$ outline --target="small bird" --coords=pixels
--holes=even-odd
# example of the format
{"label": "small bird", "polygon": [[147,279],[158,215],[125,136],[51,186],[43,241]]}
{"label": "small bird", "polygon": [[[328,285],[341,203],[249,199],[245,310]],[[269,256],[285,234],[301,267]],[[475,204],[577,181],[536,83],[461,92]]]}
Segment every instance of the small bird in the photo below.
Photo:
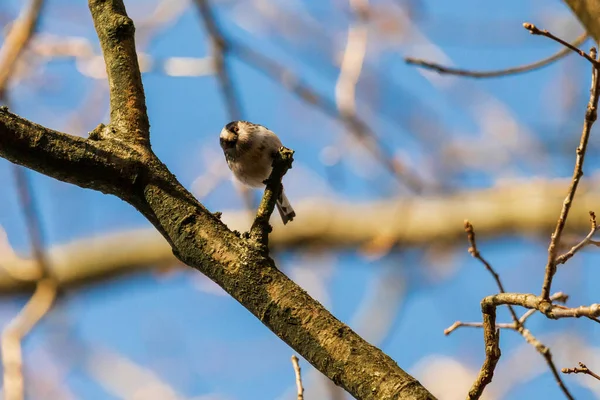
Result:
{"label": "small bird", "polygon": [[[269,178],[272,170],[272,163],[282,144],[276,134],[264,126],[245,121],[232,121],[223,128],[220,134],[220,144],[223,150],[228,166],[238,180],[248,186],[256,188],[264,187],[264,181]],[[275,203],[284,224],[292,220],[296,215],[282,188],[281,194]]]}

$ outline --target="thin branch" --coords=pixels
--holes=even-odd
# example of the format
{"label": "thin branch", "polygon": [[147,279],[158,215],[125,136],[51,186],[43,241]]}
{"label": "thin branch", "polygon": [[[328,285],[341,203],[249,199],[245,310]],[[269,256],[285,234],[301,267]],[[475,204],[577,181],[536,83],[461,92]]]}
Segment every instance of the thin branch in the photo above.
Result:
{"label": "thin branch", "polygon": [[[449,335],[457,329],[462,327],[483,328],[483,322],[466,322],[456,321],[449,327],[444,330],[444,335]],[[497,323],[495,328],[504,329],[516,330],[515,323]]]}
{"label": "thin branch", "polygon": [[[465,230],[467,234],[468,240],[470,244],[468,251],[471,255],[473,257],[479,260],[493,277],[501,293],[505,293],[504,288],[499,276],[495,271],[491,265],[483,258],[477,248],[475,236],[475,232],[472,224],[467,220],[465,220],[464,225]],[[507,306],[515,324],[518,325],[519,323],[519,319],[516,314],[514,310],[511,306]]]}
{"label": "thin branch", "polygon": [[[466,322],[456,321],[449,327],[444,330],[444,335],[448,335],[453,332],[457,329],[462,327],[466,327],[483,328],[483,322]],[[514,321],[511,323],[495,323],[496,328],[503,329],[508,329],[513,330],[519,332],[519,325],[515,324]],[[552,295],[551,298],[552,301],[556,301],[564,303],[567,300],[568,296],[562,292],[559,292]],[[539,311],[536,309],[531,309],[522,315],[518,320],[520,324],[524,324],[527,319],[532,315]]]}
{"label": "thin branch", "polygon": [[45,0],[30,0],[29,5],[25,7],[20,15],[14,22],[0,50],[0,97],[3,97],[5,91],[15,65],[36,29],[39,17]]}
{"label": "thin branch", "polygon": [[578,54],[592,63],[596,67],[600,66],[600,63],[596,60],[595,56],[589,55],[587,53],[575,46],[554,35],[546,30],[542,30],[538,29],[535,25],[525,22],[527,23],[523,23],[523,27],[529,31],[533,35],[539,35],[544,36],[553,40],[564,46],[570,50]]}
{"label": "thin branch", "polygon": [[149,125],[141,76],[135,45],[134,34],[135,30],[133,22],[127,15],[123,2],[119,0],[89,0],[88,2],[105,61],[109,84],[110,94],[110,106],[111,126],[116,129],[107,132],[122,137],[134,137],[138,143],[146,145],[149,141]]}
{"label": "thin branch", "polygon": [[227,43],[218,25],[214,14],[211,8],[209,0],[194,0],[205,27],[211,39],[213,47],[213,60],[215,68],[227,107],[230,120],[237,120],[242,119],[242,115],[240,102],[234,86],[232,77],[230,73],[227,58],[229,50]]}
{"label": "thin branch", "polygon": [[295,374],[297,390],[297,400],[303,400],[304,398],[303,394],[304,390],[301,377],[301,369],[299,365],[299,360],[297,359],[299,358],[294,355],[293,354],[291,358]]}
{"label": "thin branch", "polygon": [[584,247],[589,244],[592,238],[599,228],[596,221],[596,217],[594,212],[590,211],[590,216],[591,228],[589,233],[584,239],[574,246],[567,252],[557,257],[556,262],[557,265],[563,264],[567,261],[572,257],[580,250]]}
{"label": "thin branch", "polygon": [[566,386],[562,379],[554,362],[552,356],[550,349],[542,343],[527,329],[521,326],[519,331],[526,341],[534,347],[542,356],[548,365],[559,387],[567,399],[574,400],[574,398],[569,391]]}
{"label": "thin branch", "polygon": [[[519,318],[511,323],[495,323],[495,329],[509,329],[517,332],[541,354],[551,371],[560,388],[568,399],[574,399],[559,375],[555,364],[553,361],[550,349],[539,341],[529,330],[524,327],[524,322],[534,313],[538,311],[534,309],[528,311]],[[464,322],[457,321],[443,332],[446,336],[461,327],[465,327],[484,328],[484,322]],[[551,300],[562,302],[566,301],[567,297],[564,293],[558,292],[551,296]],[[488,384],[479,380],[479,385]]]}
{"label": "thin branch", "polygon": [[600,376],[589,369],[586,365],[581,362],[579,362],[579,367],[571,368],[563,368],[561,371],[566,374],[573,374],[571,373],[577,374],[581,373],[590,375],[591,376],[598,380],[600,380]]}
{"label": "thin branch", "polygon": [[499,344],[500,340],[500,331],[496,329],[495,325],[496,313],[496,308],[487,304],[482,302],[483,323],[485,347],[485,351],[486,357],[479,374],[468,393],[468,400],[474,400],[479,399],[487,385],[492,381],[495,367],[501,355],[501,352]]}
{"label": "thin branch", "polygon": [[269,178],[265,181],[266,187],[260,204],[254,221],[248,235],[262,245],[268,251],[268,236],[272,229],[269,223],[270,216],[274,210],[277,199],[280,197],[283,187],[281,183],[283,177],[286,173],[292,167],[294,151],[286,148],[282,147],[277,154],[273,161],[273,168]]}
{"label": "thin branch", "polygon": [[[583,165],[588,142],[592,126],[597,118],[597,109],[599,93],[600,80],[598,76],[597,62],[593,67],[590,95],[579,145],[576,151],[576,160],[572,180],[567,195],[565,199],[554,231],[552,235],[548,251],[548,260],[545,269],[545,275],[542,287],[542,297],[548,301],[551,289],[552,281],[557,269],[557,250],[577,188],[583,174]],[[590,52],[590,58],[596,61],[596,50],[593,48]],[[540,31],[536,28],[531,26],[537,30],[531,32],[540,32],[546,36],[553,38],[547,31]]]}
{"label": "thin branch", "polygon": [[[420,59],[409,57],[404,58],[406,63],[420,67],[433,70],[441,74],[447,74],[473,78],[494,78],[520,74],[537,70],[546,67],[572,53],[572,50],[568,48],[561,48],[558,52],[548,57],[538,61],[520,66],[497,70],[487,71],[476,71],[450,67]],[[588,32],[584,32],[570,44],[574,47],[582,45],[589,37]]]}

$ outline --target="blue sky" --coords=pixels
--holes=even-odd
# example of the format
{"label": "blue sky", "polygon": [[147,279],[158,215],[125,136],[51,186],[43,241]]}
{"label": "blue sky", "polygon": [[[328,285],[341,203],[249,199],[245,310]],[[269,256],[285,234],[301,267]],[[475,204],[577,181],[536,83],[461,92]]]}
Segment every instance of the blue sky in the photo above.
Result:
{"label": "blue sky", "polygon": [[[423,14],[415,23],[421,34],[402,35],[402,25],[390,34],[372,33],[365,74],[370,80],[359,82],[359,110],[393,152],[402,155],[412,167],[435,174],[444,169],[440,155],[451,141],[464,144],[491,141],[492,155],[506,154],[508,161],[488,172],[486,166],[447,173],[444,178],[454,191],[492,186],[499,178],[570,177],[589,86],[589,67],[575,55],[541,71],[515,77],[478,81],[433,77],[403,63],[403,56],[448,58],[454,65],[487,70],[523,64],[552,54],[559,46],[544,38],[531,36],[520,25],[528,20],[571,41],[582,31],[560,1],[508,1],[483,4],[474,0],[422,1]],[[184,397],[203,399],[290,399],[294,381],[289,359],[293,351],[230,297],[212,288],[194,270],[164,276],[149,272],[69,291],[24,342],[27,374],[42,374],[40,358],[49,357],[76,399],[119,399],[93,372],[97,353],[116,354],[152,372]],[[478,371],[484,356],[482,332],[464,328],[445,338],[442,331],[456,320],[479,321],[479,300],[497,291],[490,276],[467,252],[467,241],[439,256],[421,249],[395,251],[375,261],[354,250],[309,254],[305,249],[278,254],[280,267],[342,320],[378,345],[404,368],[425,381],[422,365],[434,370],[431,360],[455,360],[470,372]],[[405,190],[372,159],[347,141],[343,125],[305,104],[260,73],[237,59],[230,62],[245,118],[269,126],[297,153],[295,167],[286,178],[286,189],[293,202],[324,195],[351,201],[366,201],[406,194]],[[154,150],[187,188],[221,158],[216,137],[228,118],[215,77],[172,77],[156,71],[143,75]],[[312,31],[281,30],[240,2],[226,2],[215,9],[225,33],[287,66],[323,94],[332,98],[338,71],[328,50],[343,50],[349,12],[345,2],[341,1],[264,1],[311,23]],[[136,211],[119,199],[30,173],[47,245],[65,243],[73,239],[149,225]],[[96,92],[99,100],[83,111],[83,134],[107,119],[107,96],[100,83],[81,74],[72,60],[52,61],[10,91],[13,112],[55,129],[68,130],[74,113],[82,114],[81,105]],[[547,242],[533,238],[505,237],[492,240],[480,239],[480,249],[499,271],[508,290],[538,293],[542,281]],[[598,326],[584,320],[552,321],[532,317],[529,327],[541,340],[559,344],[552,347],[559,368],[574,366],[578,360],[600,366],[598,358],[579,360],[573,346],[598,356]],[[208,41],[195,11],[191,8],[154,35],[143,48],[155,59],[208,56]],[[511,353],[526,352],[533,372],[538,367],[543,374],[513,385],[503,398],[563,398],[539,354],[523,348],[524,340],[513,332],[503,332],[499,374],[510,374]],[[92,23],[84,1],[49,0],[40,27],[40,32],[88,38],[97,50]],[[556,288],[572,294],[572,305],[595,302],[598,257],[592,249],[574,258],[556,278]],[[0,159],[0,184],[5,188],[0,199],[0,226],[7,231],[11,245],[21,253],[28,252],[28,241],[9,162]],[[244,205],[227,178],[202,200],[211,211],[240,209]],[[383,335],[372,334],[364,307],[375,293],[384,297],[389,327]],[[494,104],[520,127],[513,132],[507,121],[506,137],[482,123],[486,105]],[[430,144],[425,144],[406,121],[423,117],[444,127]],[[0,300],[0,324],[5,325],[24,302],[25,296]],[[125,3],[136,23],[152,10],[157,1],[130,0]],[[345,142],[343,160],[333,168],[322,164],[323,148],[340,146]],[[590,398],[594,395],[572,376],[565,376],[565,382],[576,398]],[[317,398],[317,385],[311,366],[301,360],[307,383],[307,398]],[[538,142],[549,157],[533,163],[522,150]],[[15,17],[22,2],[10,0],[0,8],[5,18]],[[588,157],[586,177],[598,167],[595,157]],[[564,100],[573,95],[573,112],[564,112]],[[372,1],[374,8],[407,1]],[[593,133],[591,151],[600,143]]]}

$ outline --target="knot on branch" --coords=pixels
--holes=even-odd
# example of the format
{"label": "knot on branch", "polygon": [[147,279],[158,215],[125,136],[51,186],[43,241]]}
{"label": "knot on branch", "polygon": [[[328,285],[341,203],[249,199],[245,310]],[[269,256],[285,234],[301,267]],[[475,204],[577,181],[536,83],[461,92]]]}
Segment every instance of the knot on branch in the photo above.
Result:
{"label": "knot on branch", "polygon": [[254,240],[268,252],[268,235],[272,229],[269,223],[270,216],[274,210],[277,201],[280,197],[283,189],[281,182],[283,177],[292,166],[294,151],[285,147],[281,147],[278,152],[274,155],[272,165],[272,170],[269,178],[264,181],[266,187],[254,221],[249,233],[249,238]]}
{"label": "knot on branch", "polygon": [[129,17],[122,15],[114,16],[113,22],[112,20],[110,24],[107,24],[107,36],[112,40],[119,41],[133,36],[135,31],[135,27],[133,21]]}

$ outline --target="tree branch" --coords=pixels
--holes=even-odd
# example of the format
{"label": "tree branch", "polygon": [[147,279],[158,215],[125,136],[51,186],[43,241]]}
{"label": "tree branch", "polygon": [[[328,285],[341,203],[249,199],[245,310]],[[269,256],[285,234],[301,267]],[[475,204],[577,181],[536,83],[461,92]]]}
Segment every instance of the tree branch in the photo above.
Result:
{"label": "tree branch", "polygon": [[303,400],[304,398],[304,394],[303,396],[304,390],[301,375],[301,369],[299,365],[299,360],[297,359],[299,358],[294,355],[293,354],[291,358],[295,374],[297,390],[297,400]]}
{"label": "tree branch", "polygon": [[592,48],[590,52],[590,56],[594,61],[592,68],[592,76],[589,102],[586,110],[582,132],[579,145],[576,150],[576,160],[571,183],[561,209],[559,217],[548,248],[548,258],[545,270],[545,275],[542,287],[542,297],[548,301],[551,289],[552,281],[557,269],[557,261],[558,247],[571,207],[572,203],[580,181],[583,175],[583,165],[591,129],[597,118],[597,109],[600,92],[600,79],[598,71],[598,66],[596,49]]}
{"label": "tree branch", "polygon": [[145,99],[134,39],[135,28],[132,20],[128,17],[123,2],[119,0],[89,0],[89,7],[100,43],[106,66],[109,84],[111,109],[110,113],[112,126],[117,129],[112,132],[119,136],[129,135],[135,137],[136,141],[146,144],[149,142],[149,123],[146,111]]}
{"label": "tree branch", "polygon": [[281,195],[283,188],[282,183],[282,179],[288,170],[292,168],[293,157],[294,151],[286,148],[282,147],[277,154],[273,161],[273,168],[269,177],[266,181],[266,187],[254,221],[249,233],[250,237],[268,250],[268,236],[272,229],[269,223],[270,216],[274,210],[277,200]]}
{"label": "tree branch", "polygon": [[590,370],[586,365],[581,362],[579,362],[579,367],[571,368],[564,368],[560,371],[566,374],[573,374],[571,373],[577,374],[581,373],[590,375],[591,376],[598,380],[600,380],[600,375],[597,374]]}
{"label": "tree branch", "polygon": [[199,270],[223,288],[276,334],[331,380],[359,399],[434,399],[432,395],[385,354],[365,341],[348,327],[334,317],[319,303],[283,274],[255,241],[243,238],[231,231],[189,193],[151,151],[144,99],[133,39],[133,24],[126,14],[123,2],[115,0],[89,0],[90,8],[106,59],[111,99],[111,123],[106,127],[100,126],[86,140],[47,129],[19,118],[5,109],[0,110],[0,155],[14,162],[34,169],[61,180],[115,195],[131,204],[153,224],[169,243],[175,256],[184,263]]}
{"label": "tree branch", "polygon": [[[561,48],[558,52],[546,58],[532,63],[514,67],[497,70],[485,71],[476,71],[450,67],[424,60],[411,57],[404,57],[407,64],[433,70],[441,74],[446,74],[474,78],[493,78],[502,77],[520,74],[537,70],[545,67],[563,58],[572,53],[572,50],[568,48]],[[575,47],[582,45],[588,38],[588,34],[584,32],[570,44]]]}

